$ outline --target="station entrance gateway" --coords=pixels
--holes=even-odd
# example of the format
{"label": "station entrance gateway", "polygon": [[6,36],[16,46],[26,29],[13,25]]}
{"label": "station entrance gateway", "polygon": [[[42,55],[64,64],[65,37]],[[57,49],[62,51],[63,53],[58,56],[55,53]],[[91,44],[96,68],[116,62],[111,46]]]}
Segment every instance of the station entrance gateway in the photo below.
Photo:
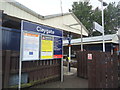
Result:
{"label": "station entrance gateway", "polygon": [[[18,82],[21,83],[21,87],[30,87],[39,84],[54,81],[63,81],[63,65],[62,56],[63,58],[63,50],[62,43],[63,39],[62,34],[63,36],[62,31],[48,26],[38,24],[33,22],[27,21],[22,21],[22,23],[23,24],[14,22],[11,26],[13,25],[17,27],[16,24],[21,25],[21,30],[17,29],[13,29],[12,27],[2,27],[2,44],[3,48],[2,52],[3,70],[3,88],[17,88],[18,86]],[[120,80],[117,79],[120,78],[119,70],[120,64],[119,58],[115,55],[111,55],[110,53],[94,52],[78,52],[78,73],[79,77],[86,78],[88,78],[89,86],[89,87],[94,88],[99,88],[97,87],[104,88],[109,88],[114,88],[118,87],[118,84]],[[66,81],[70,82],[71,88],[74,83],[71,83],[73,79],[67,77],[67,80],[64,80],[66,83]],[[9,20],[4,20],[4,26],[7,22],[11,20],[7,19]],[[68,82],[66,85],[64,82],[62,84],[66,87],[67,84],[69,88]],[[78,85],[82,85],[81,83],[77,83],[74,87]],[[20,66],[21,70],[19,71],[19,64],[20,63],[22,64]],[[21,79],[21,82],[19,82],[19,75],[20,75]],[[21,47],[19,47],[20,45],[20,37],[21,39]],[[19,63],[19,57],[21,56],[20,62]],[[75,79],[75,83],[77,79],[78,81],[78,78]],[[101,58],[98,58],[100,54]],[[116,72],[116,71],[118,67],[118,72]],[[18,71],[20,73],[18,76]],[[80,81],[83,83],[83,80]],[[19,52],[22,51],[21,53]]]}

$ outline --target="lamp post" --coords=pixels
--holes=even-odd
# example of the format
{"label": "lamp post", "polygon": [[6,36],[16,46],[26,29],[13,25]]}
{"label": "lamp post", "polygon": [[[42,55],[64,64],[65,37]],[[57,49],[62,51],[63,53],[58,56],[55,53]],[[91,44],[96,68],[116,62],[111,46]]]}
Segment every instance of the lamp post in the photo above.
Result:
{"label": "lamp post", "polygon": [[99,0],[101,3],[102,15],[102,23],[103,31],[102,35],[103,39],[103,52],[105,52],[105,46],[104,33],[104,11],[103,6],[106,6],[108,4],[105,2],[102,1],[104,0]]}

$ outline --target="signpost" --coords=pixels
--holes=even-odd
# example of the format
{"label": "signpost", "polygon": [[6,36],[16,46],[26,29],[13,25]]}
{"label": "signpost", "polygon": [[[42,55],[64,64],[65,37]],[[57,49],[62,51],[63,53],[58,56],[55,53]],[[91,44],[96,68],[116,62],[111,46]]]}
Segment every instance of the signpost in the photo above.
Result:
{"label": "signpost", "polygon": [[96,22],[93,22],[94,28],[96,30],[101,33],[103,33],[104,32],[103,27]]}
{"label": "signpost", "polygon": [[102,33],[103,41],[103,52],[105,52],[105,46],[104,33],[104,28],[102,24],[102,26],[97,23],[98,22],[93,22],[94,28],[96,30],[101,33]]}
{"label": "signpost", "polygon": [[63,81],[63,44],[62,46],[63,39],[62,41],[63,37],[63,31],[50,27],[43,25],[41,25],[34,23],[26,21],[23,21],[22,19],[21,24],[21,35],[20,54],[19,71],[19,89],[21,89],[21,73],[22,61],[40,60],[50,60],[55,58],[56,59],[61,59],[61,81]]}
{"label": "signpost", "polygon": [[97,0],[101,2],[102,15],[102,22],[103,34],[102,32],[103,40],[103,52],[105,52],[105,46],[104,33],[104,11],[103,6],[106,6],[108,4],[105,2],[102,1],[104,0]]}

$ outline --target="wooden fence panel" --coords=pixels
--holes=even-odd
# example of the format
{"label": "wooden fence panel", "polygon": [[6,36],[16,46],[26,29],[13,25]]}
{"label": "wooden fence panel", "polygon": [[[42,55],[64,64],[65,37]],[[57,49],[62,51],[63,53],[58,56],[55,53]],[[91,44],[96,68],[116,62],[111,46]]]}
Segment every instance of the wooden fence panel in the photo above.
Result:
{"label": "wooden fence panel", "polygon": [[78,69],[77,70],[77,76],[80,77],[84,78],[88,78],[87,72],[88,74],[87,69],[87,53],[85,52],[79,52],[79,54],[78,52],[76,56],[77,58],[77,63],[78,61],[77,66]]}
{"label": "wooden fence panel", "polygon": [[[59,78],[60,81],[61,66],[60,64],[61,60],[60,59],[56,59],[54,60],[44,60],[28,61],[23,61],[22,64],[22,74],[25,73],[27,73],[28,76],[27,79],[28,80],[26,84],[29,83],[33,84],[32,85],[40,83],[43,83],[56,78]],[[2,57],[3,63],[3,81],[4,85],[3,83],[3,88],[7,88],[12,86],[9,86],[9,84],[10,76],[14,75],[18,75],[19,69],[19,52],[15,51],[12,51],[8,50],[6,51],[2,51],[3,54],[2,55],[3,59]]]}
{"label": "wooden fence panel", "polygon": [[118,87],[120,87],[120,54],[118,57],[118,70],[117,68],[118,72]]}
{"label": "wooden fence panel", "polygon": [[[118,67],[120,67],[119,64],[118,57],[116,53],[112,55],[111,54],[111,53],[106,52],[90,51],[85,51],[81,52],[81,51],[77,53],[78,66],[77,70],[78,68],[77,72],[78,70],[77,75],[79,77],[86,78],[86,74],[87,75],[88,81],[88,87],[91,88],[118,88],[118,83],[119,85],[118,78]],[[92,60],[88,60],[87,57],[88,54],[92,54]],[[86,72],[87,70],[87,74]],[[119,72],[120,74],[120,71]]]}
{"label": "wooden fence panel", "polygon": [[4,86],[2,87],[7,87],[9,82],[9,78],[10,68],[10,63],[11,55],[11,51],[9,50],[6,51],[5,62],[5,63],[4,67],[5,65],[4,69],[5,67],[4,75]]}

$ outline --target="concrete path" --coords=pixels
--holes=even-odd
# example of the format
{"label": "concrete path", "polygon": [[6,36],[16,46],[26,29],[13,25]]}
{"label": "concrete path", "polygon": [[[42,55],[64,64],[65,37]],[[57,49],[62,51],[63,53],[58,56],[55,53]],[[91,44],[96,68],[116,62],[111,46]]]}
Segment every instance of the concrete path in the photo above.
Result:
{"label": "concrete path", "polygon": [[77,77],[77,69],[75,68],[71,68],[71,72],[69,74],[67,71],[67,67],[64,67],[64,82],[60,82],[60,81],[49,83],[35,87],[38,88],[88,88],[88,80],[86,79],[84,79]]}

